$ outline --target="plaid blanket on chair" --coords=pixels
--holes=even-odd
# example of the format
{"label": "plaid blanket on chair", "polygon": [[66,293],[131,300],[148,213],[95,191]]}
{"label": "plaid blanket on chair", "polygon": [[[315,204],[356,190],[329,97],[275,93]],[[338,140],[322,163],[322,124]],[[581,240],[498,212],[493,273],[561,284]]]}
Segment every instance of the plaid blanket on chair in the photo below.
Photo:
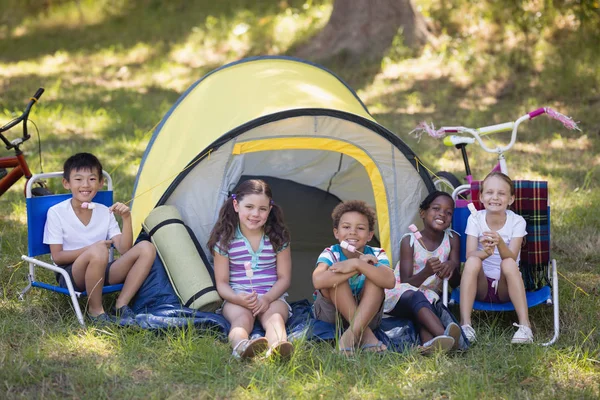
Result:
{"label": "plaid blanket on chair", "polygon": [[[520,266],[526,290],[533,291],[550,284],[548,277],[548,271],[550,256],[550,235],[548,197],[548,186],[546,181],[513,181],[515,186],[515,200],[510,208],[525,219],[528,233],[522,244]],[[474,181],[471,186],[471,194],[473,202],[478,210],[483,208],[479,200],[480,181]]]}

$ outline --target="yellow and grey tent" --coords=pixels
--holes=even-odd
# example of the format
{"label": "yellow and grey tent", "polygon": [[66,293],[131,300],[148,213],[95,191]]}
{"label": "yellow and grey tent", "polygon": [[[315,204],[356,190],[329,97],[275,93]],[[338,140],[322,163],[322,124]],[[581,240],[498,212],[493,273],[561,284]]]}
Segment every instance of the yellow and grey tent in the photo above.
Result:
{"label": "yellow and grey tent", "polygon": [[292,236],[293,284],[289,291],[291,301],[308,297],[312,291],[311,274],[320,251],[335,242],[330,215],[333,207],[342,200],[362,199],[375,208],[378,222],[375,232],[376,239],[389,254],[393,266],[399,260],[399,238],[418,217],[418,204],[434,187],[424,168],[418,168],[414,152],[394,134],[376,122],[353,90],[333,73],[315,64],[288,57],[257,57],[234,62],[213,71],[195,83],[182,95],[156,128],[141,162],[134,189],[133,222],[138,229],[151,211],[159,205],[173,205],[196,236],[205,260],[212,262],[206,243],[217,218],[220,207],[237,184],[248,177],[261,177],[271,184],[275,202],[282,206]]}

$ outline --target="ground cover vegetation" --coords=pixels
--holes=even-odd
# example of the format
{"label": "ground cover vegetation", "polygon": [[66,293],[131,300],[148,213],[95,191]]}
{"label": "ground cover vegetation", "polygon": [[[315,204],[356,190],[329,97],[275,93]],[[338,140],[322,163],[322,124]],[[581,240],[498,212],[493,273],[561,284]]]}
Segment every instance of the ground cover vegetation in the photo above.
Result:
{"label": "ground cover vegetation", "polygon": [[[0,198],[0,397],[5,398],[449,398],[598,398],[600,394],[600,292],[600,212],[600,151],[600,53],[600,14],[598,1],[546,0],[483,2],[472,0],[413,0],[414,7],[424,16],[435,40],[418,50],[404,47],[401,29],[383,59],[359,61],[336,57],[322,62],[354,87],[377,121],[401,137],[431,169],[461,172],[459,153],[426,136],[419,140],[407,134],[422,120],[448,125],[480,126],[509,121],[539,106],[550,106],[580,121],[582,131],[566,131],[558,122],[543,118],[524,125],[514,149],[507,156],[512,177],[549,180],[552,207],[552,255],[559,261],[562,334],[553,347],[511,346],[513,314],[474,314],[480,342],[464,355],[422,357],[412,350],[402,354],[364,355],[348,360],[336,354],[330,344],[304,342],[287,364],[265,360],[245,364],[230,359],[230,346],[192,328],[157,333],[132,329],[80,329],[66,299],[40,291],[30,292],[22,303],[16,297],[25,284],[27,269],[19,257],[27,252],[25,204],[21,182]],[[118,199],[129,199],[141,156],[150,137],[150,131],[189,85],[216,67],[243,57],[267,54],[291,54],[326,25],[334,3],[326,0],[258,1],[254,0],[188,1],[127,0],[35,1],[1,0],[0,43],[0,121],[11,120],[40,85],[47,90],[31,117],[41,132],[43,170],[59,170],[67,155],[82,150],[97,153],[113,176]],[[539,307],[530,312],[538,342],[552,335],[551,308]],[[474,147],[470,153],[474,176],[483,176],[495,158]],[[34,173],[41,171],[36,138],[24,147]],[[501,143],[507,134],[492,138]]]}

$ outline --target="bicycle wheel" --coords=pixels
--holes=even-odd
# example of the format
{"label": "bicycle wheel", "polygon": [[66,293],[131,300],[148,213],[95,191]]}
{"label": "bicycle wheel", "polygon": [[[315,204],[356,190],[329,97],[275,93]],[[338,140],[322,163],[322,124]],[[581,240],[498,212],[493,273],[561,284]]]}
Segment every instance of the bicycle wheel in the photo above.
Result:
{"label": "bicycle wheel", "polygon": [[443,191],[452,194],[454,189],[462,184],[460,180],[453,174],[449,172],[445,171],[438,171],[433,178],[434,185],[437,190]]}

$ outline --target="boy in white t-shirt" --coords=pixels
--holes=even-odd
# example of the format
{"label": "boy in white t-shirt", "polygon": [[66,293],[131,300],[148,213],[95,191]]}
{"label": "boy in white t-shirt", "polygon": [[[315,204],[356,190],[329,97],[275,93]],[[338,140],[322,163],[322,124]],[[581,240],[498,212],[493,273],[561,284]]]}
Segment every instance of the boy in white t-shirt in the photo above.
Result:
{"label": "boy in white t-shirt", "polygon": [[[64,162],[63,186],[71,191],[73,197],[57,204],[48,210],[43,242],[49,245],[53,261],[67,271],[76,290],[88,292],[88,316],[93,323],[104,324],[114,322],[115,318],[106,314],[102,304],[102,290],[105,285],[125,283],[115,303],[115,316],[119,318],[130,318],[136,316],[128,305],[131,300],[146,278],[155,259],[156,251],[152,243],[147,241],[142,241],[132,247],[133,241],[132,221],[129,206],[118,202],[109,207],[91,201],[103,185],[102,165],[94,155],[87,153],[79,153],[72,156]],[[122,256],[109,264],[109,249],[113,245]],[[121,233],[114,214],[121,216],[123,223],[123,232]],[[59,285],[66,287],[63,276],[58,274]]]}

